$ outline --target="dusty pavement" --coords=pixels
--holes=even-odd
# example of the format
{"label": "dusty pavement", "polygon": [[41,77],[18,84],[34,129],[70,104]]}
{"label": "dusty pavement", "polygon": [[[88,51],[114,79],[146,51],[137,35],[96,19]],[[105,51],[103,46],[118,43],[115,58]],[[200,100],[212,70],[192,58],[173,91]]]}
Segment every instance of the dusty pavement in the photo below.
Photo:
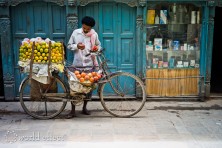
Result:
{"label": "dusty pavement", "polygon": [[222,148],[222,99],[213,99],[204,102],[190,101],[185,100],[177,101],[147,101],[141,112],[131,118],[117,118],[110,115],[104,111],[100,103],[95,101],[89,103],[88,107],[91,111],[91,115],[88,116],[80,114],[81,106],[77,107],[77,117],[72,119],[65,119],[64,116],[69,111],[70,107],[69,103],[64,112],[58,118],[49,120],[37,120],[24,113],[19,102],[0,102],[0,148],[12,148],[16,147],[21,148],[33,148],[64,147],[83,148],[114,147],[125,147],[130,148],[136,147],[145,148],[152,147],[175,148]]}

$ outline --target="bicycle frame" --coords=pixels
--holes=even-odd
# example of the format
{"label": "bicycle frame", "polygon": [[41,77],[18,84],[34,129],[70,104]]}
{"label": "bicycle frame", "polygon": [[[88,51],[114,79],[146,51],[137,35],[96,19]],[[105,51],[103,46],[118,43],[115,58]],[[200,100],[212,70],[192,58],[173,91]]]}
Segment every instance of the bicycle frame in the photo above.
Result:
{"label": "bicycle frame", "polygon": [[[99,92],[100,86],[101,84],[106,83],[110,83],[111,86],[115,93],[121,96],[124,96],[122,92],[121,94],[113,85],[110,81],[109,82],[111,76],[121,73],[121,71],[117,71],[113,73],[109,71],[109,68],[107,64],[107,61],[104,55],[101,50],[95,53],[98,59],[99,63],[99,70],[102,70],[103,76],[97,83],[99,84],[98,88],[98,92]],[[47,93],[47,92],[52,85],[54,81],[52,79],[50,83],[49,84],[49,85],[45,91],[46,92],[40,92],[43,97],[52,97],[52,99],[59,100],[70,100],[70,97],[69,92],[65,93]],[[19,87],[19,91],[20,93],[21,89],[23,82],[29,77],[27,77],[23,79]],[[67,88],[70,88],[66,86],[64,86]],[[67,85],[66,82],[65,84]],[[64,97],[66,98],[61,98]],[[65,97],[66,96],[68,97]]]}
{"label": "bicycle frame", "polygon": [[[97,66],[100,74],[102,74],[102,78],[96,82],[94,82],[98,84],[98,91],[99,99],[104,109],[112,115],[118,117],[130,117],[136,114],[141,110],[145,103],[145,89],[142,81],[136,76],[132,74],[125,72],[118,71],[112,72],[111,71],[108,66],[107,61],[101,50],[93,54],[96,54],[98,59],[99,65]],[[32,85],[32,77],[26,77],[22,82],[19,89],[20,95],[20,101],[23,108],[28,114],[36,118],[41,119],[49,119],[54,117],[60,114],[64,109],[68,101],[75,105],[80,105],[86,98],[85,92],[79,93],[75,91],[72,91],[66,81],[57,75],[52,74],[52,78],[50,78],[49,84],[43,85],[40,83]],[[36,99],[35,97],[27,97],[27,103],[26,101],[25,90],[31,90],[31,87],[39,89],[37,93],[39,92],[37,100],[32,100],[33,98]],[[72,75],[73,70],[79,70],[75,67],[71,67],[65,66],[65,70]],[[97,67],[91,67],[91,69],[87,66],[85,70],[90,71]],[[50,87],[56,85],[56,92]],[[137,96],[137,89],[141,92],[138,98]],[[37,108],[32,108],[33,104],[35,106],[40,106]],[[139,105],[131,105],[136,102]],[[73,87],[77,87],[74,83]],[[128,82],[135,82],[131,84]]]}

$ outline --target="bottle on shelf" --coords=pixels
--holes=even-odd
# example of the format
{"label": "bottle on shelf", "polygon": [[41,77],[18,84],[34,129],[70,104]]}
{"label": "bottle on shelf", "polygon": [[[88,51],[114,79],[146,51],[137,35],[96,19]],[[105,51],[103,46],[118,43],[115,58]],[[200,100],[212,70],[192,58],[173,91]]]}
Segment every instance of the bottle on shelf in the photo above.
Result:
{"label": "bottle on shelf", "polygon": [[200,11],[197,11],[197,22],[195,23],[200,24]]}
{"label": "bottle on shelf", "polygon": [[160,16],[156,15],[155,20],[155,24],[159,24],[159,17]]}
{"label": "bottle on shelf", "polygon": [[191,14],[191,24],[196,24],[196,11],[192,11]]}
{"label": "bottle on shelf", "polygon": [[176,13],[177,7],[175,2],[172,7],[173,14],[174,13]]}

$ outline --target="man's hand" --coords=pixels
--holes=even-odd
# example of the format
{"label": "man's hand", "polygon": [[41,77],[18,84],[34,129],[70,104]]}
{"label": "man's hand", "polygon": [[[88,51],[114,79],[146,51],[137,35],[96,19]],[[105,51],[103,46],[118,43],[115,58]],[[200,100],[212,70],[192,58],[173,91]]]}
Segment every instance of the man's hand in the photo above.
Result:
{"label": "man's hand", "polygon": [[92,51],[95,51],[93,52],[98,51],[98,46],[95,45],[92,49]]}
{"label": "man's hand", "polygon": [[77,46],[77,48],[82,50],[85,49],[85,45],[81,43],[78,43]]}

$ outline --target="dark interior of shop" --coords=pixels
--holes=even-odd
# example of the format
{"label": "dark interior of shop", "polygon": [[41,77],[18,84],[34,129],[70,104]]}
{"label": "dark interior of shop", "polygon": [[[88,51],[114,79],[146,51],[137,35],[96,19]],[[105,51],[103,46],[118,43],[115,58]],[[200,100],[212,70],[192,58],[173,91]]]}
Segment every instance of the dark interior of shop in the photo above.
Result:
{"label": "dark interior of shop", "polygon": [[214,35],[213,49],[212,62],[211,80],[211,93],[222,93],[222,69],[221,71],[222,66],[221,62],[222,50],[221,44],[222,26],[222,21],[220,20],[221,18],[222,11],[222,7],[216,7],[215,14],[215,18]]}
{"label": "dark interior of shop", "polygon": [[3,70],[2,66],[2,62],[1,49],[1,41],[0,43],[0,100],[4,95],[4,88],[3,79],[3,75],[2,68]]}

